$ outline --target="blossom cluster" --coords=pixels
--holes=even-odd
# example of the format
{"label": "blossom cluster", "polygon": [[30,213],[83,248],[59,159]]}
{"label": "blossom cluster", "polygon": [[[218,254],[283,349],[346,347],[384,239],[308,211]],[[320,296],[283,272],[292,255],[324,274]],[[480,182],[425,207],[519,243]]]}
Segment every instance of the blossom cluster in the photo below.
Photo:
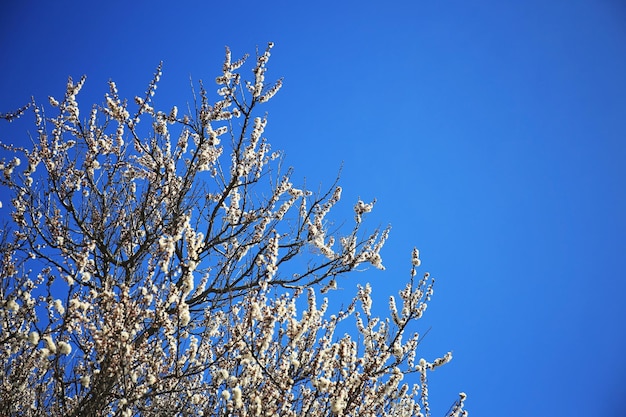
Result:
{"label": "blossom cluster", "polygon": [[[328,298],[318,302],[317,296],[338,289],[338,281],[366,264],[384,270],[380,253],[390,228],[363,233],[363,219],[375,203],[356,202],[354,223],[348,232],[329,231],[327,218],[343,193],[337,184],[318,194],[294,185],[291,169],[279,173],[281,154],[272,151],[264,135],[268,117],[256,116],[255,107],[270,100],[283,84],[265,82],[272,43],[257,56],[250,83],[242,81],[247,55],[234,62],[228,47],[221,74],[216,78],[218,101],[210,101],[208,90],[200,83],[195,109],[183,114],[176,105],[159,111],[152,102],[163,71],[160,64],[144,94],[130,101],[123,99],[112,80],[102,104],[81,115],[78,96],[86,78],[68,81],[64,98],[49,97],[50,115],[36,102],[0,117],[10,121],[31,108],[37,132],[32,149],[1,145],[11,156],[0,161],[0,188],[10,199],[11,227],[0,230],[0,382],[0,415],[40,415],[73,416],[93,415],[316,416],[429,416],[427,373],[451,360],[450,352],[431,361],[417,358],[420,335],[412,331],[414,322],[422,317],[433,292],[433,278],[427,273],[418,281],[419,251],[413,250],[410,282],[389,303],[389,318],[374,317],[370,285],[361,286],[349,304],[331,314]],[[462,393],[449,415],[465,415]],[[354,334],[339,335],[339,327],[353,323]],[[410,384],[403,377],[414,372],[420,383]]]}

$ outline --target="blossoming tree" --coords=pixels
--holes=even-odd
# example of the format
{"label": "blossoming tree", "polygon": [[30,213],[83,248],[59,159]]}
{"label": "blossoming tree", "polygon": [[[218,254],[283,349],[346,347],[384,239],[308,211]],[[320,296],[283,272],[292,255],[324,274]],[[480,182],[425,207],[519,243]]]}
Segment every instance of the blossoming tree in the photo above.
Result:
{"label": "blossoming tree", "polygon": [[[272,98],[281,87],[281,80],[268,85],[264,78],[272,44],[258,54],[249,82],[238,73],[248,56],[234,62],[227,48],[215,103],[201,83],[188,112],[155,110],[152,99],[161,75],[160,65],[145,94],[130,102],[122,99],[112,81],[104,103],[80,114],[77,96],[86,79],[69,80],[63,99],[50,98],[50,114],[35,102],[1,118],[11,121],[32,108],[36,126],[32,149],[3,144],[5,155],[0,167],[1,195],[11,215],[0,231],[0,415],[113,416],[201,415],[208,416],[429,416],[427,372],[451,360],[450,353],[432,361],[417,358],[418,334],[409,334],[409,324],[422,317],[433,291],[433,280],[427,273],[418,278],[419,252],[414,250],[408,284],[399,292],[400,306],[390,297],[390,318],[373,317],[370,285],[360,286],[352,302],[329,316],[327,298],[319,302],[318,295],[337,288],[337,280],[365,263],[383,269],[380,252],[389,230],[365,234],[361,229],[363,215],[374,205],[356,202],[354,225],[344,235],[329,231],[325,218],[342,193],[336,184],[326,192],[313,193],[293,185],[290,170],[281,173],[280,154],[272,152],[263,134],[268,118],[257,115],[257,108]],[[448,415],[465,415],[462,392]],[[337,326],[344,321],[355,327],[351,335],[337,335]],[[417,373],[421,382],[411,386],[401,381],[406,373]]]}

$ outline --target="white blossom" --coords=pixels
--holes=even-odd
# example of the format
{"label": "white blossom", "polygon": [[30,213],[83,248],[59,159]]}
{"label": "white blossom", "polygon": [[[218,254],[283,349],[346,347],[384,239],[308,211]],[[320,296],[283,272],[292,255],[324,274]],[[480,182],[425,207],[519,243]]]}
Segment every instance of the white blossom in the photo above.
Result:
{"label": "white blossom", "polygon": [[28,339],[30,343],[36,346],[39,342],[40,338],[39,333],[35,331],[34,331],[29,334],[29,338]]}
{"label": "white blossom", "polygon": [[232,389],[232,390],[234,406],[237,410],[241,408],[243,404],[242,399],[242,394],[241,389],[238,385]]}
{"label": "white blossom", "polygon": [[414,248],[412,254],[412,265],[416,267],[420,266],[421,262],[419,258],[419,250],[416,248]]}
{"label": "white blossom", "polygon": [[17,312],[18,311],[20,307],[19,306],[14,299],[10,299],[7,303],[7,307],[9,311]]}
{"label": "white blossom", "polygon": [[58,313],[58,314],[62,316],[65,313],[65,309],[61,300],[60,299],[56,299],[54,302],[54,307]]}
{"label": "white blossom", "polygon": [[47,351],[48,351],[53,354],[57,352],[57,347],[52,338],[50,335],[46,335],[43,339],[44,339],[46,346]]}
{"label": "white blossom", "polygon": [[68,355],[70,354],[72,349],[70,344],[67,343],[63,341],[60,341],[58,344],[58,350],[60,354]]}
{"label": "white blossom", "polygon": [[84,375],[80,377],[80,382],[85,388],[89,388],[90,387],[91,379],[90,375]]}

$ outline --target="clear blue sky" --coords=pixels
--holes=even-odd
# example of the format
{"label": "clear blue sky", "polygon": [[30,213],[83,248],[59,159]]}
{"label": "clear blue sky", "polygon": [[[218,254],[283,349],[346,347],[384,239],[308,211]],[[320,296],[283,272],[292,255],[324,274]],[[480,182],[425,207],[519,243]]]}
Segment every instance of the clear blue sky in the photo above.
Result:
{"label": "clear blue sky", "polygon": [[432,415],[442,415],[460,390],[468,392],[467,408],[473,416],[603,416],[623,414],[626,391],[626,285],[624,269],[626,253],[626,6],[619,0],[517,1],[322,1],[138,2],[5,2],[0,17],[0,111],[5,112],[25,103],[32,94],[42,102],[49,95],[62,96],[67,76],[89,75],[81,103],[101,102],[108,78],[115,79],[122,95],[131,96],[143,92],[158,62],[164,60],[164,74],[156,104],[184,106],[189,97],[189,76],[212,81],[221,65],[224,45],[230,45],[235,56],[275,41],[268,78],[284,76],[284,88],[267,107],[269,122],[266,135],[275,148],[285,150],[296,179],[306,177],[308,184],[331,184],[341,163],[345,202],[334,215],[337,220],[348,219],[355,198],[379,199],[375,212],[368,218],[372,227],[392,223],[392,235],[383,253],[387,272],[367,271],[344,283],[346,297],[353,295],[356,281],[371,281],[379,304],[385,308],[388,294],[398,291],[408,277],[411,247],[421,248],[424,267],[438,278],[435,296],[421,325],[433,328],[421,346],[427,359],[453,349],[454,361],[431,376]]}

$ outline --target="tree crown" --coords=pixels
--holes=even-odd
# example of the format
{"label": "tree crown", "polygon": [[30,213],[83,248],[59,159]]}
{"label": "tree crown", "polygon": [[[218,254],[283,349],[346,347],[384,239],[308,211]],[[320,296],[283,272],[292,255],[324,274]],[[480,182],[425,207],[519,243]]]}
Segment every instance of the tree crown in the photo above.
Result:
{"label": "tree crown", "polygon": [[[427,273],[418,279],[419,251],[413,249],[409,282],[399,293],[401,307],[393,296],[389,299],[390,318],[373,317],[370,285],[359,286],[355,299],[335,313],[327,316],[328,300],[317,302],[317,295],[336,289],[338,279],[366,264],[384,270],[380,253],[390,229],[363,232],[363,216],[372,210],[374,202],[354,204],[354,223],[345,235],[329,229],[328,214],[342,196],[337,182],[324,193],[293,186],[291,168],[282,172],[282,159],[263,136],[268,117],[256,109],[272,98],[282,86],[282,80],[267,84],[265,77],[272,44],[257,54],[250,82],[239,73],[249,56],[233,61],[228,47],[220,76],[216,77],[218,99],[212,102],[202,82],[187,111],[154,109],[152,100],[161,76],[161,64],[144,94],[131,100],[122,99],[113,80],[103,103],[81,114],[77,97],[86,79],[69,80],[63,99],[48,98],[54,115],[48,116],[36,102],[1,117],[10,121],[32,108],[36,128],[32,148],[2,145],[16,156],[1,161],[0,183],[10,196],[11,216],[0,233],[0,341],[0,361],[5,371],[0,377],[0,414],[7,415],[290,415],[394,415],[399,416],[430,415],[426,373],[451,360],[450,352],[431,362],[416,357],[420,336],[410,332],[410,324],[422,317],[433,291],[433,278]],[[337,325],[353,317],[356,336],[336,336]],[[401,381],[406,373],[419,373],[421,383],[411,386]],[[463,393],[448,415],[465,415]]]}

